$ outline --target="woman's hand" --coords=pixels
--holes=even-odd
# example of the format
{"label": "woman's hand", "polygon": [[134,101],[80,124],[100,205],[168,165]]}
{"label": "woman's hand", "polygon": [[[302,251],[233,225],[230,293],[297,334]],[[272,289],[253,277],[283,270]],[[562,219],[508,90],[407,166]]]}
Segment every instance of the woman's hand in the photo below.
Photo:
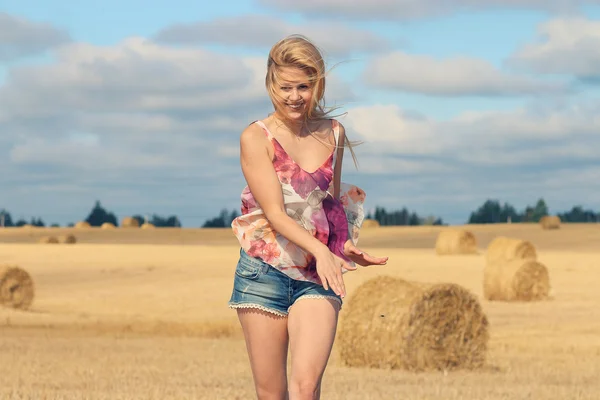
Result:
{"label": "woman's hand", "polygon": [[377,265],[385,265],[389,257],[375,257],[368,254],[359,249],[349,240],[344,243],[344,254],[354,262],[362,266]]}
{"label": "woman's hand", "polygon": [[325,289],[331,288],[335,293],[343,298],[346,294],[345,286],[342,275],[342,268],[351,271],[358,268],[355,266],[351,266],[346,262],[331,252],[328,249],[320,255],[316,255],[316,267],[317,273]]}

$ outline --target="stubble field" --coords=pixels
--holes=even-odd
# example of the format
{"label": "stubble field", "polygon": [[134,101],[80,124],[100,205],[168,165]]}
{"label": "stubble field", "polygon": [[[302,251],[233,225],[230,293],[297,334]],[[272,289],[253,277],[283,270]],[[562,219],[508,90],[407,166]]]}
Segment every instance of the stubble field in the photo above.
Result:
{"label": "stubble field", "polygon": [[[0,228],[0,264],[15,264],[25,269],[35,281],[35,300],[27,312],[0,307],[0,399],[255,399],[245,347],[234,311],[227,308],[239,249],[230,230],[195,229],[115,230],[53,228],[22,229]],[[479,299],[490,322],[489,350],[485,367],[475,371],[415,373],[344,367],[335,348],[323,384],[322,399],[468,399],[489,400],[512,399],[598,399],[600,391],[600,230],[599,224],[563,225],[560,230],[544,231],[537,225],[468,226],[478,239],[480,255],[437,257],[433,249],[440,227],[400,227],[363,230],[359,245],[366,251],[391,257],[387,266],[366,268],[344,275],[350,297],[360,283],[381,273],[416,281],[458,283],[473,292]],[[539,260],[549,268],[552,289],[551,300],[533,303],[486,302],[481,295],[485,247],[497,234],[530,240],[537,248]],[[41,235],[73,233],[79,239],[76,245],[37,244]]]}

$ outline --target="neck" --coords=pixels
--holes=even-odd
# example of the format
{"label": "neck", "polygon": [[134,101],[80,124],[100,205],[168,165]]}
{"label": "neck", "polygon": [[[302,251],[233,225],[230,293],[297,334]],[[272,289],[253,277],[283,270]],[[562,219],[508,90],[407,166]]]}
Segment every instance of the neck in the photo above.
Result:
{"label": "neck", "polygon": [[290,120],[282,117],[279,113],[275,112],[274,115],[275,119],[285,126],[294,136],[299,137],[304,136],[305,126],[306,124],[304,120]]}

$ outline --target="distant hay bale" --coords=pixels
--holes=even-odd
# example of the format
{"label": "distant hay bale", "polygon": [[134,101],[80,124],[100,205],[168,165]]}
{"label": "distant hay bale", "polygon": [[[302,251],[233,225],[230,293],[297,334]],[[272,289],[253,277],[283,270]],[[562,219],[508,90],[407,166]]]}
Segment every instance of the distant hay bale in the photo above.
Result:
{"label": "distant hay bale", "polygon": [[561,224],[561,220],[559,216],[554,216],[546,215],[540,219],[540,224],[542,228],[543,229],[547,230],[548,229],[559,229]]}
{"label": "distant hay bale", "polygon": [[444,229],[439,234],[436,243],[436,253],[440,255],[467,254],[477,254],[477,240],[472,232],[462,229]]}
{"label": "distant hay bale", "polygon": [[0,305],[7,307],[24,310],[28,309],[32,302],[34,297],[34,287],[33,282],[29,274],[24,270],[16,266],[12,266],[0,265]]}
{"label": "distant hay bale", "polygon": [[481,367],[485,361],[489,336],[487,319],[476,297],[465,289],[455,284],[427,284],[408,282],[398,278],[380,276],[369,280],[358,287],[347,303],[347,309],[341,320],[338,340],[342,361],[348,366],[414,370],[447,370],[461,368],[469,369]]}
{"label": "distant hay bale", "polygon": [[498,236],[489,243],[486,252],[486,263],[489,264],[504,263],[516,259],[530,259],[537,260],[537,252],[534,245],[529,241],[501,236]]}
{"label": "distant hay bale", "polygon": [[362,223],[362,228],[375,228],[380,227],[380,223],[377,220],[373,219],[364,219]]}
{"label": "distant hay bale", "polygon": [[136,218],[130,217],[124,217],[121,222],[121,227],[124,228],[137,228],[140,226],[139,222]]}
{"label": "distant hay bale", "polygon": [[40,237],[39,243],[46,244],[58,244],[59,242],[59,241],[56,237],[52,236],[46,236],[41,238]]}
{"label": "distant hay bale", "polygon": [[86,221],[79,221],[73,226],[78,229],[85,228],[89,228],[92,226]]}
{"label": "distant hay bale", "polygon": [[112,223],[108,222],[104,222],[101,226],[101,229],[114,229],[115,227],[116,226]]}
{"label": "distant hay bale", "polygon": [[68,235],[64,235],[60,236],[59,240],[61,243],[68,244],[75,244],[77,241],[76,237],[72,234],[66,234]]}
{"label": "distant hay bale", "polygon": [[154,227],[156,226],[151,223],[145,223],[141,225],[141,228],[144,229],[151,229],[156,228]]}
{"label": "distant hay bale", "polygon": [[27,228],[25,229],[35,228],[35,226],[30,224],[25,224],[20,227],[22,228]]}
{"label": "distant hay bale", "polygon": [[550,290],[550,283],[548,270],[544,265],[537,261],[532,259],[517,259],[510,261],[487,264],[484,270],[484,281],[483,286],[484,298],[488,300],[509,301],[536,301],[548,298]]}

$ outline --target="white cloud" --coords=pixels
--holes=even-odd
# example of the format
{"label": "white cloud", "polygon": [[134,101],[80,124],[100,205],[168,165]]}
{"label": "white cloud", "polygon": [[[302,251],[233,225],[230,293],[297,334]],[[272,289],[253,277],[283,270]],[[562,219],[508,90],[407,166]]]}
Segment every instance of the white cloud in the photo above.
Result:
{"label": "white cloud", "polygon": [[0,167],[5,173],[0,180],[5,184],[9,181],[69,180],[104,185],[130,180],[138,183],[157,182],[170,176],[170,183],[182,177],[188,181],[218,179],[238,171],[236,163],[215,167],[221,160],[216,149],[224,143],[232,143],[249,122],[267,114],[270,104],[264,88],[264,74],[255,59],[220,54],[201,49],[176,49],[139,38],[130,38],[117,45],[104,47],[81,43],[67,44],[55,52],[55,62],[31,66],[19,65],[10,69],[5,83],[0,89],[0,128],[3,132]]}
{"label": "white cloud", "polygon": [[[56,216],[87,212],[97,198],[119,206],[114,210],[122,215],[134,211],[158,211],[155,206],[179,215],[186,224],[198,225],[221,207],[238,207],[243,180],[238,163],[239,132],[249,123],[265,116],[272,109],[264,87],[265,57],[253,58],[217,53],[204,48],[172,47],[141,38],[129,38],[114,46],[95,46],[83,43],[67,43],[54,52],[55,60],[42,65],[11,67],[0,90],[0,185],[7,189],[1,206],[28,215],[41,214],[46,221],[66,222]],[[371,203],[380,198],[393,198],[422,212],[423,208],[403,201],[421,200],[438,205],[447,199],[473,199],[498,193],[539,193],[552,174],[575,164],[590,177],[596,176],[598,157],[592,149],[599,148],[600,102],[582,100],[576,104],[539,107],[535,106],[503,112],[466,112],[450,120],[436,120],[403,110],[392,103],[352,108],[343,120],[351,139],[365,139],[368,143],[357,148],[361,170],[359,175],[353,175],[353,167],[346,169],[346,180],[366,187]],[[476,80],[479,90],[499,90],[494,80],[501,80],[513,93],[523,90],[543,92],[554,88],[536,88],[532,81],[521,81],[486,64],[468,60],[462,65]],[[347,105],[355,99],[351,88],[334,73],[328,83],[328,101]],[[435,72],[453,69],[443,61],[418,66],[438,87],[426,89],[440,91],[443,83],[435,80]],[[449,91],[461,92],[461,75],[454,70]],[[573,182],[578,180],[569,181],[563,199],[577,192]],[[592,199],[591,188],[583,194]],[[551,188],[558,199],[560,189]],[[351,165],[349,154],[344,159]]]}
{"label": "white cloud", "polygon": [[372,32],[355,28],[335,22],[316,22],[301,24],[289,23],[275,17],[264,15],[243,15],[235,17],[222,18],[209,21],[174,25],[163,29],[156,36],[156,40],[164,43],[189,45],[194,44],[217,44],[250,47],[259,47],[268,49],[284,37],[293,34],[301,34],[308,37],[328,55],[345,56],[353,52],[372,52],[387,48],[386,40]]}
{"label": "white cloud", "polygon": [[443,149],[443,141],[436,137],[435,132],[431,128],[433,123],[427,120],[413,119],[406,116],[398,106],[392,105],[373,105],[350,109],[346,118],[349,130],[348,136],[353,140],[363,140],[370,143],[377,144],[381,151],[390,151],[394,153],[400,153],[417,155],[437,153]]}
{"label": "white cloud", "polygon": [[538,28],[538,35],[537,42],[525,45],[510,58],[507,64],[547,74],[565,74],[574,75],[583,79],[600,79],[600,21],[596,21],[582,18],[569,18],[552,20],[541,24]]}
{"label": "white cloud", "polygon": [[403,20],[451,14],[461,11],[490,9],[532,9],[565,12],[572,12],[582,5],[591,4],[600,4],[600,0],[456,0],[452,1],[444,0],[373,0],[369,1],[359,0],[306,0],[302,1],[288,0],[259,0],[260,4],[282,10],[301,13],[313,16],[342,17],[354,19],[368,19]]}
{"label": "white cloud", "polygon": [[373,59],[364,72],[364,79],[372,85],[383,88],[445,96],[460,96],[473,95],[488,96],[531,95],[566,92],[565,84],[544,81],[531,77],[514,75],[502,72],[485,60],[466,57],[457,57],[440,60],[427,55],[411,55],[399,51],[379,57]]}
{"label": "white cloud", "polygon": [[[36,65],[16,65],[9,69],[4,83],[0,85],[0,183],[6,190],[1,207],[27,214],[44,210],[45,220],[64,222],[77,209],[77,213],[87,212],[96,199],[119,204],[117,213],[126,213],[146,207],[161,207],[179,215],[189,224],[199,225],[222,207],[237,207],[243,180],[237,156],[240,132],[252,121],[266,117],[272,108],[264,84],[266,58],[243,57],[218,53],[201,48],[174,48],[140,38],[129,38],[113,46],[98,46],[82,43],[70,43],[54,51],[54,60]],[[327,97],[330,102],[345,102],[354,95],[334,73],[329,80]]]}
{"label": "white cloud", "polygon": [[460,164],[467,168],[475,168],[479,166],[527,166],[532,165],[553,168],[565,162],[600,162],[600,155],[593,149],[600,148],[600,136],[596,134],[600,129],[600,102],[592,106],[542,110],[536,110],[532,107],[503,112],[470,112],[449,120],[414,119],[394,105],[379,105],[350,109],[345,124],[350,138],[362,140],[370,144],[363,149],[367,157],[378,156],[372,159],[382,165],[373,168],[377,170],[394,170],[395,157],[410,156],[414,166],[414,161],[421,162],[423,168],[431,171],[432,161],[438,166]]}
{"label": "white cloud", "polygon": [[253,85],[255,81],[253,68],[238,57],[222,55],[201,49],[174,49],[156,44],[141,38],[130,38],[115,47],[102,47],[81,43],[64,46],[56,52],[57,62],[49,65],[24,66],[12,69],[8,75],[8,83],[0,90],[0,105],[11,112],[23,115],[55,113],[60,110],[101,112],[134,110],[138,111],[167,112],[174,109],[187,110],[222,108],[236,102],[241,104],[253,102],[262,94],[259,88]]}
{"label": "white cloud", "polygon": [[11,61],[23,57],[34,55],[70,41],[69,34],[65,31],[54,26],[48,23],[32,21],[0,12],[0,62]]}

